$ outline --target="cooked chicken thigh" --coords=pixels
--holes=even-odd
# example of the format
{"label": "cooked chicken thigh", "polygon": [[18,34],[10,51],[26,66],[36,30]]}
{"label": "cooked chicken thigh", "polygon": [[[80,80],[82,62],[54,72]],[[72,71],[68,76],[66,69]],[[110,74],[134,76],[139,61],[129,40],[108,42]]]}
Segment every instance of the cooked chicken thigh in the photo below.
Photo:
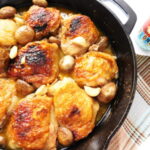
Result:
{"label": "cooked chicken thigh", "polygon": [[53,82],[57,76],[58,72],[58,46],[55,44],[50,44],[45,41],[40,41],[42,42],[33,42],[29,43],[25,46],[21,48],[18,54],[18,56],[15,60],[10,66],[8,72],[9,75],[13,77],[17,77],[22,79],[30,83],[42,85],[43,84],[45,84]]}
{"label": "cooked chicken thigh", "polygon": [[76,141],[81,139],[85,137],[91,132],[95,125],[95,120],[97,112],[99,108],[99,104],[87,95],[86,94],[75,82],[73,79],[69,78],[65,78],[61,81],[59,81],[53,85],[49,88],[49,93],[53,95],[54,95],[54,100],[55,112],[56,118],[60,126],[68,128],[73,134]]}
{"label": "cooked chicken thigh", "polygon": [[105,84],[110,80],[111,80],[115,77],[118,72],[118,69],[117,64],[114,58],[110,55],[105,53],[93,51],[90,51],[82,56],[77,58],[73,73],[73,77],[77,83],[81,86],[87,85],[88,86],[101,86]]}
{"label": "cooked chicken thigh", "polygon": [[[7,129],[7,136],[9,148],[13,149],[20,148],[24,149],[25,150],[42,150],[47,148],[49,150],[54,149],[56,145],[56,139],[55,124],[53,127],[52,123],[54,123],[54,119],[52,114],[53,108],[53,106],[52,99],[46,96],[35,96],[36,95],[29,97],[29,96],[21,100],[17,105],[12,116]],[[52,137],[54,138],[50,141],[48,139]]]}
{"label": "cooked chicken thigh", "polygon": [[12,104],[13,106],[15,102],[16,104],[17,99],[18,100],[16,96],[17,92],[16,94],[16,86],[15,81],[14,81],[10,79],[2,79],[1,77],[0,82],[0,128],[2,128],[9,114],[11,113],[12,109]]}
{"label": "cooked chicken thigh", "polygon": [[50,33],[51,33],[55,32],[58,28],[60,24],[60,14],[59,10],[58,10],[55,8],[45,8],[33,5],[33,6],[29,9],[30,10],[25,13],[24,18],[26,21],[27,25],[28,25],[34,29],[36,36],[36,37],[34,38],[39,39],[43,37],[46,36]]}
{"label": "cooked chicken thigh", "polygon": [[64,20],[62,26],[60,34],[61,42],[61,47],[63,51],[66,55],[78,55],[82,54],[87,51],[88,47],[97,41],[99,37],[99,33],[96,27],[89,17],[79,14],[75,15],[73,15],[69,17],[70,18]]}

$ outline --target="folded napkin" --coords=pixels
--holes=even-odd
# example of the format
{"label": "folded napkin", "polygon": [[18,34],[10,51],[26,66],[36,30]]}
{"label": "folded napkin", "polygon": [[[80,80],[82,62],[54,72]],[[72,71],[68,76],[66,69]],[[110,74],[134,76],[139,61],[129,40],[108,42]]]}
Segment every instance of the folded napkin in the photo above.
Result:
{"label": "folded napkin", "polygon": [[150,57],[141,56],[137,56],[137,66],[138,72],[137,89],[132,106],[126,119],[121,127],[112,139],[108,147],[108,150],[150,150]]}

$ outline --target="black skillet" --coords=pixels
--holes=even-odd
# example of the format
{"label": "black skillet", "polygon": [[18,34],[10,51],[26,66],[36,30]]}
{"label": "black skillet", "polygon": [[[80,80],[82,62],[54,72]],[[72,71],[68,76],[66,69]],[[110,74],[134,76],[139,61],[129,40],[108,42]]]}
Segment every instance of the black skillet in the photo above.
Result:
{"label": "black skillet", "polygon": [[[136,60],[133,46],[131,41],[129,35],[133,28],[135,24],[136,20],[136,16],[132,9],[122,0],[110,0],[120,6],[128,16],[128,21],[123,25],[113,13],[102,4],[102,0],[49,0],[49,3],[53,3],[53,5],[63,5],[63,6],[89,16],[96,24],[109,38],[113,48],[118,58],[117,61],[119,68],[118,91],[116,96],[114,100],[105,114],[92,133],[86,138],[76,143],[70,147],[63,149],[82,150],[103,150],[107,149],[108,144],[110,140],[122,124],[127,115],[131,105],[132,104],[136,86],[136,72],[137,74],[136,65]],[[22,7],[26,6],[31,5],[31,0],[0,0],[0,7],[7,5],[18,7]]]}

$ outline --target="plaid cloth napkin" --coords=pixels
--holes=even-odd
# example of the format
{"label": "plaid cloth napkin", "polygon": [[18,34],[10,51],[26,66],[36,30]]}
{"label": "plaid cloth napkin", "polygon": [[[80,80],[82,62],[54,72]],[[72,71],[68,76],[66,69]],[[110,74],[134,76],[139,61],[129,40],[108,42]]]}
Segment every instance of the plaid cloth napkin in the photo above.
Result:
{"label": "plaid cloth napkin", "polygon": [[[137,89],[134,100],[128,115],[125,121],[121,127],[115,135],[110,142],[108,149],[109,150],[150,150],[150,57],[141,56],[137,56],[138,77],[137,84]],[[142,147],[142,146],[146,141],[147,139],[147,145],[146,145]]]}

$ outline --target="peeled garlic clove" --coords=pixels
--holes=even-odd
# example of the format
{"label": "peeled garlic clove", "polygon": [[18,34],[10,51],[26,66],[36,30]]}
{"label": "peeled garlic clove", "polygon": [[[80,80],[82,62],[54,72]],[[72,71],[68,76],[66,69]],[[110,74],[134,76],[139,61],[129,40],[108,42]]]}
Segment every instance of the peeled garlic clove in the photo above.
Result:
{"label": "peeled garlic clove", "polygon": [[73,39],[72,42],[74,44],[79,45],[77,46],[87,47],[87,43],[85,39],[86,38],[81,37],[77,37]]}
{"label": "peeled garlic clove", "polygon": [[87,94],[92,97],[95,97],[99,95],[101,90],[101,88],[91,88],[93,87],[84,86],[84,89]]}
{"label": "peeled garlic clove", "polygon": [[42,85],[36,90],[35,94],[38,95],[42,95],[46,94],[48,90],[47,89],[46,85]]}
{"label": "peeled garlic clove", "polygon": [[24,55],[21,59],[21,64],[25,64],[26,58]]}
{"label": "peeled garlic clove", "polygon": [[13,46],[10,50],[10,54],[9,55],[10,59],[14,59],[17,55],[18,51],[18,47],[17,46]]}

